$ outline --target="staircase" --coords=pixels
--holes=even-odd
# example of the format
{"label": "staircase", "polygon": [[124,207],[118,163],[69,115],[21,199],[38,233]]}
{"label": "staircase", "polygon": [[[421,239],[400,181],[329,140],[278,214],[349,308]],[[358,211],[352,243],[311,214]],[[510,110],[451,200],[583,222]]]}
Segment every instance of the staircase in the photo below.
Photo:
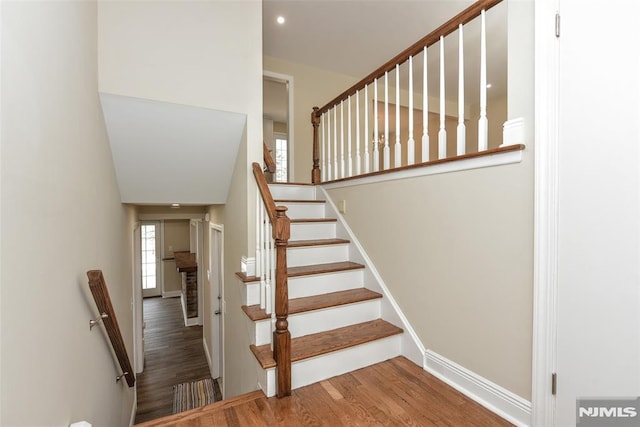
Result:
{"label": "staircase", "polygon": [[[287,214],[291,220],[291,235],[287,251],[289,295],[289,330],[291,334],[292,388],[297,388],[401,355],[403,329],[381,319],[383,295],[365,287],[367,274],[365,265],[352,261],[357,250],[352,242],[338,236],[338,219],[327,217],[328,208],[326,201],[316,199],[316,186],[305,184],[269,184],[276,205],[288,206]],[[272,316],[259,307],[260,281],[254,277],[244,277],[243,311],[246,315],[252,343],[250,347],[255,357],[259,386],[269,398],[276,393],[276,365],[272,350]]]}

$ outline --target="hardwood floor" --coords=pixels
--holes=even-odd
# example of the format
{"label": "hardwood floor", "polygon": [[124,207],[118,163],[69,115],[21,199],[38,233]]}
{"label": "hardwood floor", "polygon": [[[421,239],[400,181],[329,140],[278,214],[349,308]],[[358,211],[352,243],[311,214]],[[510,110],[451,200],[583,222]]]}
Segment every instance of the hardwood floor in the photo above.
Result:
{"label": "hardwood floor", "polygon": [[177,384],[211,377],[203,346],[202,326],[184,327],[180,298],[146,298],[143,303],[145,327],[144,331],[145,343],[145,360],[144,371],[137,376],[137,402],[136,423],[147,421],[172,414],[173,396],[173,386]]}
{"label": "hardwood floor", "polygon": [[290,397],[279,399],[274,397],[267,399],[261,391],[253,392],[197,409],[147,423],[143,427],[179,426],[183,427],[216,426],[365,426],[377,425],[428,426],[508,426],[512,425],[437,379],[403,357],[398,357],[387,361],[295,390]]}

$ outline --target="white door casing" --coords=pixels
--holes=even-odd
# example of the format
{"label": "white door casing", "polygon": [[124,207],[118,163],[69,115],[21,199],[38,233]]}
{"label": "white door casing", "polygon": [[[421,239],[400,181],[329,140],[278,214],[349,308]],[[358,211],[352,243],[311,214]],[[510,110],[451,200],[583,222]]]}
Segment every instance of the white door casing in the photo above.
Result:
{"label": "white door casing", "polygon": [[[213,378],[218,378],[223,377],[224,353],[223,349],[224,341],[224,302],[223,269],[224,261],[223,250],[224,246],[223,244],[224,234],[222,226],[211,223],[209,231],[210,254],[209,261],[209,275],[211,306],[209,316],[211,316],[211,335],[210,339],[212,349],[211,356],[211,373]],[[221,379],[221,386],[224,395],[224,378]]]}

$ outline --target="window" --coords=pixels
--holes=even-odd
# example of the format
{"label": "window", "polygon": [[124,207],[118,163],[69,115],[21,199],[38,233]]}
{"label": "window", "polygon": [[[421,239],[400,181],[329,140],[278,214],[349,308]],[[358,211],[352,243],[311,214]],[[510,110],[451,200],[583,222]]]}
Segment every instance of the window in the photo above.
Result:
{"label": "window", "polygon": [[141,227],[141,233],[142,285],[142,289],[155,289],[157,286],[157,278],[156,273],[157,269],[156,264],[156,224],[142,225]]}
{"label": "window", "polygon": [[274,178],[275,182],[288,182],[288,171],[287,167],[288,163],[288,141],[285,135],[275,135],[275,154],[276,172]]}

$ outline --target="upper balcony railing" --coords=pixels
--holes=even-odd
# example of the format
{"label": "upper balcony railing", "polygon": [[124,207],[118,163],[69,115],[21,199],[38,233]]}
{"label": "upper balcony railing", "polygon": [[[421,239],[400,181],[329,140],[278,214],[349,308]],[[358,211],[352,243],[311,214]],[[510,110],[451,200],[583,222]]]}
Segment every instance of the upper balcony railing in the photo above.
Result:
{"label": "upper balcony railing", "polygon": [[[489,148],[487,105],[487,35],[486,12],[503,0],[480,0],[475,3],[403,51],[322,107],[314,107],[311,117],[313,128],[313,159],[312,180],[314,184],[342,179],[460,156],[466,156],[471,152],[488,152]],[[479,93],[471,94],[477,97],[479,117],[473,133],[477,133],[477,142],[468,140],[465,97],[464,30],[466,25],[477,17],[480,21],[480,37],[475,54],[479,53]],[[445,36],[458,31],[458,76],[457,117],[447,116],[445,89]],[[439,93],[438,130],[432,141],[429,135],[429,85],[427,48],[439,43]],[[457,121],[455,143],[447,145],[447,121],[451,128]],[[416,113],[421,115],[422,127],[415,126]],[[421,93],[414,93],[414,83],[422,85]],[[407,129],[402,137],[400,129],[406,125]],[[395,94],[395,100],[390,98],[390,90]],[[422,111],[416,109],[416,105],[421,105]],[[395,123],[390,122],[391,113]]]}

